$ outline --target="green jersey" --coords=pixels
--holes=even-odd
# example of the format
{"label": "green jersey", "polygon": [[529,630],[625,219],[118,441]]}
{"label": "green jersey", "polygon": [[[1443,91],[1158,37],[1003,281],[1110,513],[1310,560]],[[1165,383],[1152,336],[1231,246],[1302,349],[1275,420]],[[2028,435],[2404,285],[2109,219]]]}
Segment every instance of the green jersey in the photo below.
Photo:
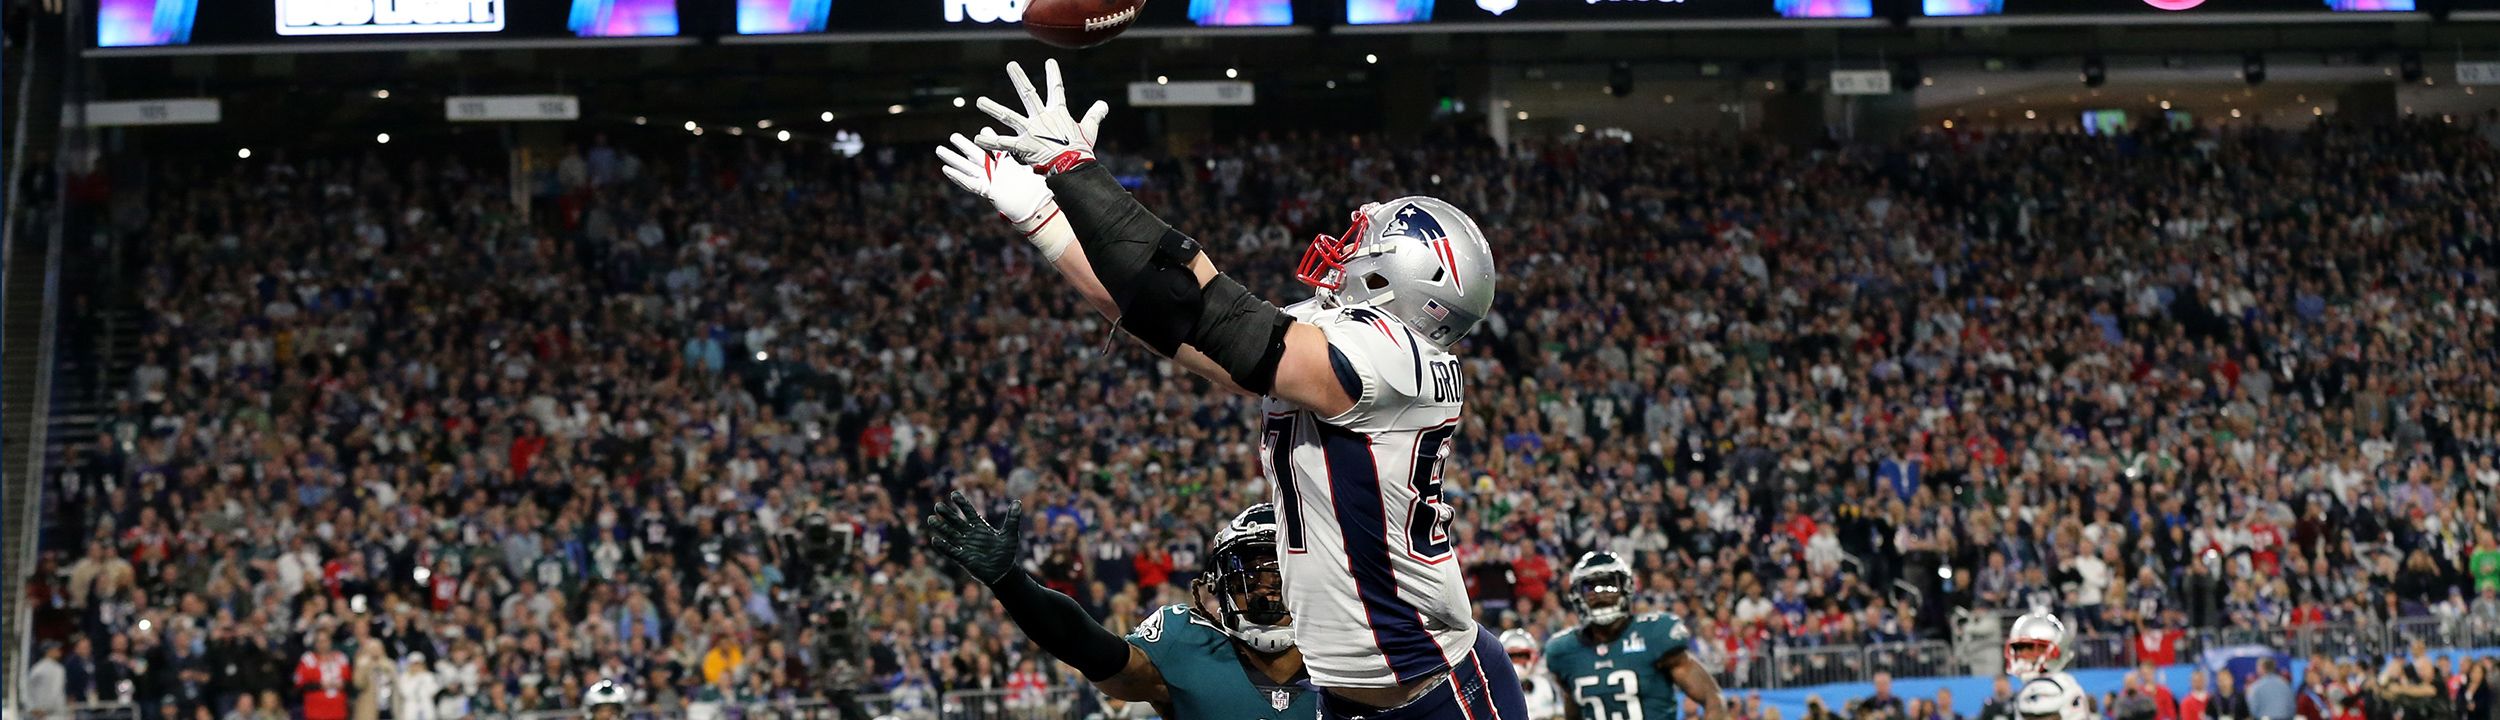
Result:
{"label": "green jersey", "polygon": [[1582,720],[1675,720],[1679,713],[1679,701],[1673,681],[1657,668],[1662,658],[1687,650],[1691,638],[1681,619],[1669,614],[1653,613],[1634,617],[1614,640],[1593,647],[1584,641],[1581,629],[1567,630],[1549,639],[1544,650],[1545,663],[1578,709]]}
{"label": "green jersey", "polygon": [[2474,551],[2470,557],[2470,567],[2477,591],[2490,590],[2500,590],[2500,548],[2487,548]]}
{"label": "green jersey", "polygon": [[1172,720],[1315,720],[1317,699],[1300,684],[1276,684],[1252,671],[1231,636],[1183,603],[1164,607],[1150,615],[1125,639],[1143,650],[1163,677],[1171,695]]}

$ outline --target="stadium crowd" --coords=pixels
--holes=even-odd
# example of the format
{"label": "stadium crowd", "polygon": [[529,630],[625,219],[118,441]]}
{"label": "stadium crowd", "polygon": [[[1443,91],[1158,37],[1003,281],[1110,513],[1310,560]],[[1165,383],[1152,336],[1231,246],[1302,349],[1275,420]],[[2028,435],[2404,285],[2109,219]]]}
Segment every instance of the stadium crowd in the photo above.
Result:
{"label": "stadium crowd", "polygon": [[[1247,400],[1226,398],[1110,333],[987,208],[940,181],[923,148],[826,149],[715,137],[638,153],[598,138],[538,176],[534,209],[515,208],[501,175],[438,157],[164,163],[122,180],[109,230],[136,254],[141,353],[101,434],[69,454],[45,494],[54,528],[33,593],[72,701],[134,701],[148,720],[453,718],[572,706],[598,678],[625,681],[641,703],[709,709],[816,694],[813,625],[788,631],[804,584],[781,537],[816,513],[858,528],[858,567],[845,575],[878,691],[921,709],[952,688],[1001,689],[1016,705],[1070,681],[1011,632],[983,593],[918,548],[918,521],[934,497],[961,488],[992,508],[1025,503],[1037,575],[1123,628],[1160,603],[1187,601],[1205,532],[1264,496]],[[1799,147],[1711,139],[1482,143],[1267,136],[1182,157],[1111,156],[1142,197],[1272,299],[1289,297],[1303,238],[1339,229],[1354,204],[1409,193],[1439,194],[1476,213],[1503,263],[1498,315],[1466,346],[1473,412],[1447,474],[1470,584],[1488,622],[1549,632],[1571,624],[1557,580],[1582,551],[1609,547],[1637,559],[1647,602],[1692,621],[1701,653],[1731,670],[1775,645],[1850,645],[1948,637],[1951,608],[2057,607],[2088,637],[2119,637],[2165,663],[2181,628],[2280,628],[2426,617],[2500,624],[2500,207],[2500,149],[2468,126],[2406,125],[2117,135],[1926,133],[1891,144]]]}

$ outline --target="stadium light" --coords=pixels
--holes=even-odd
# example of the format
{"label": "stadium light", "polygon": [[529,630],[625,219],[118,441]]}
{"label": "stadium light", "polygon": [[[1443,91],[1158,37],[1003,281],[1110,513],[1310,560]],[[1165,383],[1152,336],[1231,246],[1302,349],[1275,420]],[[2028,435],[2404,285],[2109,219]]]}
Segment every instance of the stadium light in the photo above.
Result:
{"label": "stadium light", "polygon": [[248,148],[241,148],[237,150],[236,155],[238,159],[249,159],[253,152]]}
{"label": "stadium light", "polygon": [[388,144],[392,137],[387,133],[378,133],[375,138],[375,141],[379,144]]}
{"label": "stadium light", "polygon": [[1367,54],[1365,56],[1365,62],[1368,64],[1377,64],[1378,60],[1378,56],[1375,54]]}
{"label": "stadium light", "polygon": [[887,110],[890,115],[898,115],[903,113],[905,108],[900,104],[889,105]]}
{"label": "stadium light", "polygon": [[1168,76],[1158,75],[1156,78],[1157,85],[1168,85]]}
{"label": "stadium light", "polygon": [[371,92],[371,98],[378,100],[385,100],[390,98],[391,94],[389,90],[385,89],[377,89]]}
{"label": "stadium light", "polygon": [[1239,74],[1237,68],[1227,68],[1225,71],[1225,76],[1229,79],[1237,79]]}
{"label": "stadium light", "polygon": [[635,116],[633,119],[633,123],[638,126],[646,125],[648,121],[647,117],[643,116]]}
{"label": "stadium light", "polygon": [[830,111],[827,111],[820,113],[820,121],[825,122],[832,122],[834,119],[834,114]]}
{"label": "stadium light", "polygon": [[968,104],[965,98],[958,96],[953,99],[952,102],[953,107],[962,108]]}
{"label": "stadium light", "polygon": [[760,119],[756,124],[757,129],[768,129],[773,126],[773,122],[769,119]]}
{"label": "stadium light", "polygon": [[788,130],[782,130],[777,132],[777,140],[783,142],[788,142],[792,136]]}

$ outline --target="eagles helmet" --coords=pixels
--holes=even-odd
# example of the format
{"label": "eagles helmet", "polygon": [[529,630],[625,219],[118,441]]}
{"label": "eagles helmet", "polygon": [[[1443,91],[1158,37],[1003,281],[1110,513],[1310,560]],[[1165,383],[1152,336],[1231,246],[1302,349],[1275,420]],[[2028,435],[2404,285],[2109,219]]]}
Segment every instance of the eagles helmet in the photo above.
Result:
{"label": "eagles helmet", "polygon": [[1216,534],[1209,548],[1201,581],[1207,584],[1215,600],[1219,624],[1228,635],[1259,652],[1279,653],[1293,646],[1294,634],[1290,614],[1283,600],[1280,567],[1277,554],[1278,520],[1273,504],[1259,503],[1244,510]]}
{"label": "eagles helmet", "polygon": [[2027,682],[2017,694],[2014,703],[2016,714],[2023,720],[2085,720],[2093,716],[2085,702],[2085,695],[2076,688],[2050,678],[2039,678]]}
{"label": "eagles helmet", "polygon": [[1397,317],[1444,351],[1471,333],[1490,312],[1495,295],[1496,275],[1490,245],[1472,218],[1443,200],[1422,196],[1410,196],[1364,206],[1352,215],[1352,226],[1341,236],[1320,235],[1313,240],[1297,268],[1297,276],[1335,306],[1371,305]]}
{"label": "eagles helmet", "polygon": [[1603,551],[1586,553],[1569,572],[1566,601],[1573,610],[1581,614],[1587,625],[1608,625],[1626,618],[1630,612],[1631,594],[1636,590],[1636,579],[1630,565],[1614,553]]}
{"label": "eagles helmet", "polygon": [[2064,649],[2068,636],[2065,625],[2046,610],[2035,610],[2016,619],[2009,629],[2004,650],[2006,672],[2012,675],[2028,677],[2061,670],[2070,659]]}
{"label": "eagles helmet", "polygon": [[[612,681],[603,679],[587,690],[582,701],[583,717],[604,720],[615,720],[625,717],[627,704],[630,700],[630,693],[622,686]],[[613,711],[604,714],[603,710]]]}

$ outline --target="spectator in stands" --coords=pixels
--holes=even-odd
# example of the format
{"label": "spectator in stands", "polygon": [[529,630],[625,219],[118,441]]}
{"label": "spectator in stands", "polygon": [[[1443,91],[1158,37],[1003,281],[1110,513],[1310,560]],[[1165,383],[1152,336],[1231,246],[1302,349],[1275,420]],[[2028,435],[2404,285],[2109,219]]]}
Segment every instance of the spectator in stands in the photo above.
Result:
{"label": "spectator in stands", "polygon": [[2188,693],[2179,699],[2177,706],[2177,716],[2179,720],[2207,720],[2207,709],[2212,696],[2208,691],[2208,680],[2206,672],[2200,669],[2190,671],[2190,688]]}
{"label": "spectator in stands", "polygon": [[2286,680],[2280,675],[2274,658],[2260,658],[2245,695],[2249,716],[2257,720],[2292,720],[2296,714],[2295,699],[2293,691]]}
{"label": "spectator in stands", "polygon": [[68,708],[65,673],[58,644],[47,640],[41,648],[39,660],[29,666],[22,684],[23,706],[31,718],[38,720],[58,720],[66,716]]}

